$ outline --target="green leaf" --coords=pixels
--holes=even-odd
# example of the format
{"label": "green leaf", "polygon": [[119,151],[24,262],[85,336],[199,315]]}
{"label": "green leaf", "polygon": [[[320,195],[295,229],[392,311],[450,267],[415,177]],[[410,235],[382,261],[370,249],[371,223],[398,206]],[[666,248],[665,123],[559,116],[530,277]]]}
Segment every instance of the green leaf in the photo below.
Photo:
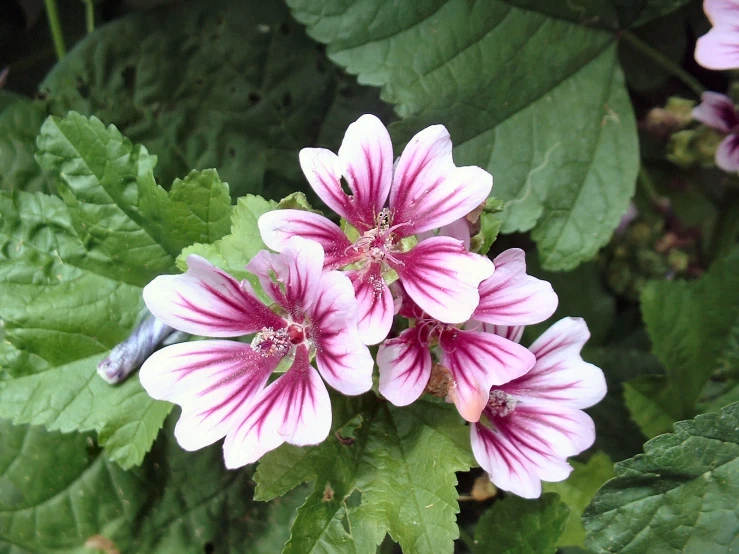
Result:
{"label": "green leaf", "polygon": [[230,203],[228,188],[213,171],[193,172],[185,180],[176,182],[169,194],[155,184],[151,174],[154,161],[143,147],[134,146],[113,127],[104,127],[100,121],[72,114],[66,119],[50,118],[44,125],[39,139],[41,163],[59,179],[60,191],[66,204],[56,197],[19,192],[0,196],[1,233],[0,266],[0,316],[6,332],[0,354],[0,368],[13,379],[0,382],[0,415],[17,423],[34,423],[65,432],[95,430],[109,457],[127,468],[142,462],[172,405],[152,400],[142,388],[136,376],[113,388],[96,375],[96,366],[106,352],[130,334],[143,308],[140,288],[161,272],[174,271],[174,260],[182,245],[195,240],[215,240],[228,230]]}
{"label": "green leaf", "polygon": [[641,451],[645,437],[640,429],[632,420],[624,400],[624,382],[639,376],[655,374],[661,370],[661,366],[656,358],[649,353],[632,347],[614,346],[592,348],[585,346],[584,359],[603,369],[606,378],[608,391],[606,397],[593,407],[586,410],[593,419],[596,427],[596,440],[593,448],[603,451],[616,461],[632,456]]}
{"label": "green leaf", "polygon": [[177,260],[177,264],[180,269],[185,271],[187,267],[186,260],[189,255],[194,254],[202,256],[218,267],[228,272],[239,279],[248,278],[253,281],[253,286],[258,287],[258,282],[255,277],[245,270],[245,266],[255,254],[266,247],[261,237],[257,224],[259,217],[266,212],[276,209],[277,203],[249,194],[238,199],[236,206],[232,209],[230,233],[210,244],[194,244],[184,249]]}
{"label": "green leaf", "polygon": [[51,192],[55,189],[52,178],[41,170],[34,157],[36,149],[36,136],[47,114],[45,103],[38,101],[32,101],[20,97],[0,111],[0,190],[18,190]]}
{"label": "green leaf", "polygon": [[735,249],[729,256],[715,263],[700,280],[694,282],[674,281],[651,282],[644,290],[641,299],[643,317],[653,345],[653,352],[665,366],[666,374],[661,378],[641,379],[631,383],[626,393],[632,416],[649,438],[669,430],[672,422],[695,415],[697,400],[708,379],[721,362],[721,357],[732,342],[739,315],[739,250]]}
{"label": "green leaf", "polygon": [[167,432],[160,438],[144,466],[128,473],[101,456],[90,436],[47,432],[38,427],[15,426],[0,420],[0,434],[3,446],[0,456],[0,552],[46,554],[63,552],[89,554],[95,547],[123,552],[174,552],[188,554],[207,552],[274,554],[288,538],[288,526],[294,510],[305,494],[302,490],[271,504],[253,503],[248,471],[233,472],[224,469],[222,450],[216,446],[194,453],[183,452]]}
{"label": "green leaf", "polygon": [[560,498],[568,507],[570,511],[569,516],[562,534],[557,542],[557,546],[584,546],[585,532],[581,522],[581,517],[584,510],[590,502],[596,492],[606,481],[614,476],[613,463],[607,455],[601,452],[596,452],[585,464],[574,460],[569,461],[574,470],[566,480],[558,483],[543,483],[543,487],[546,492],[558,493]]}
{"label": "green leaf", "polygon": [[227,185],[221,182],[214,170],[190,173],[184,181],[176,180],[170,193],[157,185],[152,175],[156,159],[142,146],[134,145],[113,126],[106,127],[96,117],[88,118],[72,112],[65,118],[50,117],[44,124],[38,139],[38,160],[42,167],[61,176],[60,193],[69,207],[77,231],[98,268],[120,280],[143,286],[156,276],[174,270],[174,260],[183,248],[193,243],[217,240],[227,231],[230,203]]}
{"label": "green leaf", "polygon": [[321,140],[341,138],[348,122],[369,111],[385,112],[374,91],[358,87],[340,74],[292,18],[282,2],[209,0],[183,2],[174,9],[168,5],[120,18],[101,27],[75,47],[52,70],[39,88],[47,99],[51,113],[64,116],[71,109],[116,125],[125,135],[159,155],[156,177],[165,185],[195,169],[215,167],[232,188],[234,198],[250,192],[278,199],[294,191],[297,184],[309,189],[298,164],[298,149],[317,145],[338,147],[339,143],[323,144]]}
{"label": "green leaf", "polygon": [[550,319],[540,324],[526,327],[527,336],[532,338],[541,334],[554,322],[562,318],[575,315],[584,318],[592,336],[588,342],[589,346],[603,345],[613,326],[616,310],[616,298],[604,287],[596,263],[586,263],[569,272],[552,272],[542,269],[540,260],[533,252],[527,256],[527,272],[551,283],[559,299],[557,309]]}
{"label": "green leaf", "polygon": [[[394,136],[402,142],[427,125],[442,122],[449,128],[455,147],[455,161],[462,165],[480,165],[493,173],[496,183],[493,193],[506,202],[502,233],[531,230],[546,269],[570,269],[593,256],[609,239],[633,194],[638,165],[638,148],[635,120],[617,57],[617,31],[591,27],[580,17],[570,22],[558,12],[569,9],[562,3],[526,2],[527,10],[502,1],[437,0],[410,4],[369,0],[350,2],[311,0],[288,0],[296,18],[307,25],[310,35],[328,45],[328,56],[364,83],[382,87],[382,98],[391,103],[404,120],[393,126]],[[548,4],[554,6],[548,15],[536,10]]]}
{"label": "green leaf", "polygon": [[616,476],[601,489],[585,512],[583,519],[587,533],[586,544],[589,551],[599,553],[611,552],[628,553],[655,552],[666,553],[693,552],[728,553],[736,549],[739,524],[736,501],[739,491],[739,404],[732,404],[717,414],[700,415],[693,420],[676,423],[674,433],[662,435],[644,444],[644,453],[615,465]]}
{"label": "green leaf", "polygon": [[475,536],[475,551],[484,554],[495,552],[504,552],[512,554],[555,554],[557,541],[562,533],[570,511],[557,494],[545,493],[540,498],[531,500],[510,496],[496,502],[478,521]]}
{"label": "green leaf", "polygon": [[271,498],[304,481],[316,478],[314,492],[299,511],[285,553],[329,552],[338,544],[358,552],[374,552],[387,533],[402,546],[404,552],[453,552],[453,539],[459,537],[454,515],[458,511],[455,472],[468,469],[473,463],[469,449],[468,432],[452,409],[445,405],[424,401],[404,409],[397,409],[369,395],[363,398],[363,407],[343,410],[337,434],[315,448],[282,447],[264,457],[255,476],[258,498]]}

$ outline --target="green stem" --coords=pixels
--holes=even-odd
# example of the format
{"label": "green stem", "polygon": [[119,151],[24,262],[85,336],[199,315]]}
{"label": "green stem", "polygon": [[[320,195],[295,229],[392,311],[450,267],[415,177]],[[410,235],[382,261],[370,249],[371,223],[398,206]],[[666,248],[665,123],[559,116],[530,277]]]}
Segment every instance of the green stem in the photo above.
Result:
{"label": "green stem", "polygon": [[57,57],[60,61],[66,52],[65,45],[57,7],[56,0],[45,0],[46,10]]}
{"label": "green stem", "polygon": [[88,34],[94,33],[95,27],[95,16],[93,0],[84,0],[86,6],[85,10],[86,18],[86,30]]}
{"label": "green stem", "polygon": [[639,169],[637,180],[637,184],[649,201],[656,205],[661,205],[663,198],[657,191],[650,176],[645,168],[642,164]]}
{"label": "green stem", "polygon": [[470,552],[474,552],[476,544],[474,539],[470,533],[465,529],[461,525],[459,528],[460,538],[465,545],[469,548]]}
{"label": "green stem", "polygon": [[626,42],[650,59],[656,64],[678,79],[699,97],[705,90],[699,81],[672,60],[630,32],[624,30],[622,37]]}

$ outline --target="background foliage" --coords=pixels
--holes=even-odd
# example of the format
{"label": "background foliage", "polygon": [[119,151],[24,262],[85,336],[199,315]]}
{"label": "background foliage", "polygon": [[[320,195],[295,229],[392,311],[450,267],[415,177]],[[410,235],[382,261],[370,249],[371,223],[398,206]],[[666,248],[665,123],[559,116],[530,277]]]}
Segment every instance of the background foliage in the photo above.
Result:
{"label": "background foliage", "polygon": [[[12,0],[0,6],[0,70],[9,67],[0,98],[0,553],[277,552],[293,553],[610,552],[729,552],[739,547],[738,477],[739,355],[738,180],[713,168],[711,136],[685,116],[703,88],[732,93],[732,76],[701,69],[691,59],[695,39],[710,28],[698,0],[589,0],[577,3],[536,0],[292,0],[269,2],[253,0],[60,0],[60,18],[69,51],[57,62],[42,2]],[[323,444],[303,449],[287,445],[267,455],[256,468],[226,472],[218,445],[193,454],[182,451],[172,439],[171,405],[150,399],[135,376],[115,388],[97,378],[94,368],[107,351],[128,335],[142,315],[141,288],[156,275],[181,271],[185,255],[196,252],[242,278],[244,263],[262,247],[255,220],[289,192],[302,191],[319,207],[300,171],[296,152],[305,145],[338,148],[347,125],[363,113],[374,113],[388,123],[397,150],[423,126],[440,122],[450,128],[457,165],[482,165],[495,177],[494,195],[504,201],[499,237],[489,253],[513,246],[526,248],[530,272],[551,281],[561,300],[553,320],[568,315],[584,316],[593,334],[583,355],[606,372],[609,395],[590,411],[598,429],[595,446],[575,461],[568,481],[547,485],[540,500],[526,500],[490,489],[470,453],[468,429],[446,404],[429,399],[400,410],[375,397],[334,398],[334,430]],[[534,340],[551,322],[527,328],[525,341]],[[96,30],[86,33],[86,4],[92,7]],[[667,101],[673,95],[688,102],[681,112]],[[621,220],[632,205],[637,218]]]}

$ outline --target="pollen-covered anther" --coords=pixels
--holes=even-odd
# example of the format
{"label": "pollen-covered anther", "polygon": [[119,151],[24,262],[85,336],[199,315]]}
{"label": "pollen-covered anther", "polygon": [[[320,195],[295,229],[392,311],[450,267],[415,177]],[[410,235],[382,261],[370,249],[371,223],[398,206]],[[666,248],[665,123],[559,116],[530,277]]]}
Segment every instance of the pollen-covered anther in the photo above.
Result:
{"label": "pollen-covered anther", "polygon": [[287,351],[293,343],[289,333],[289,329],[283,328],[276,330],[269,328],[264,328],[256,334],[252,340],[251,345],[252,349],[260,354],[264,357],[269,357],[278,353],[283,353]]}
{"label": "pollen-covered anther", "polygon": [[514,411],[518,403],[517,399],[503,391],[498,389],[493,389],[490,393],[488,403],[488,407],[493,413],[495,415],[499,417],[503,417],[507,416]]}

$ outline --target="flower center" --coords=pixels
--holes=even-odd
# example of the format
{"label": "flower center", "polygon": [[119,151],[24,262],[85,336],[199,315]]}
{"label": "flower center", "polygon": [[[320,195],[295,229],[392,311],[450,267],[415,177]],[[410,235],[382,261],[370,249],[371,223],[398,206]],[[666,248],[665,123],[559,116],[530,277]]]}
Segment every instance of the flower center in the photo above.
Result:
{"label": "flower center", "polygon": [[388,261],[397,265],[403,264],[392,255],[398,251],[399,253],[397,236],[394,232],[394,230],[407,224],[392,225],[392,212],[385,207],[377,216],[375,220],[375,227],[367,231],[354,243],[353,248],[363,254],[366,261],[373,263],[381,263]]}
{"label": "flower center", "polygon": [[518,403],[517,399],[501,390],[497,389],[493,389],[490,393],[487,407],[496,417],[506,417],[514,411]]}
{"label": "flower center", "polygon": [[286,354],[291,346],[299,344],[305,340],[306,336],[305,329],[300,325],[292,323],[286,328],[275,330],[272,328],[264,328],[255,335],[251,343],[252,349],[260,354],[264,357],[267,357],[278,354]]}

